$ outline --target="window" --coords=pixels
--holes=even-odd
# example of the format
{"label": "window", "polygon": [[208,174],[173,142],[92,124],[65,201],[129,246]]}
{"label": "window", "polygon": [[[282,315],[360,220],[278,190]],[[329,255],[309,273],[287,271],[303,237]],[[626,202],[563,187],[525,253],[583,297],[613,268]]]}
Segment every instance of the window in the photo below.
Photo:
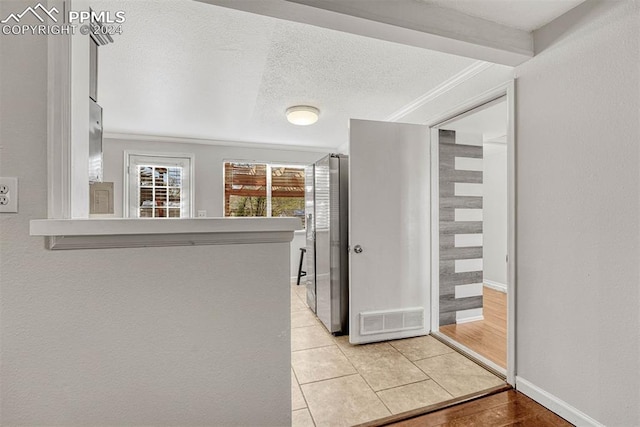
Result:
{"label": "window", "polygon": [[305,215],[304,209],[305,205],[305,170],[303,166],[286,165],[263,163],[225,162],[224,166],[225,180],[225,216],[238,217],[299,217],[304,223]]}
{"label": "window", "polygon": [[191,216],[191,170],[192,156],[171,157],[163,155],[145,155],[126,153],[125,157],[127,162],[126,168],[128,179],[126,201],[129,207],[125,211],[129,217],[138,218],[178,218]]}

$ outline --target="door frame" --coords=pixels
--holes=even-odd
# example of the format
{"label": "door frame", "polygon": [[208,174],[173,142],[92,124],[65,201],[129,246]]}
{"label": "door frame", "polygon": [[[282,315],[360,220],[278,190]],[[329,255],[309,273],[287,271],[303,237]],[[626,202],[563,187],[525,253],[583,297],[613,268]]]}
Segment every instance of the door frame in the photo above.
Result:
{"label": "door frame", "polygon": [[[516,294],[517,290],[516,275],[517,268],[516,247],[516,180],[515,91],[515,80],[511,80],[481,94],[461,104],[428,122],[427,124],[431,130],[431,269],[432,276],[431,285],[431,333],[438,338],[446,342],[492,369],[506,376],[507,383],[515,387],[516,367]],[[506,97],[508,114],[507,137],[507,228],[507,366],[505,370],[486,358],[465,346],[458,343],[438,331],[439,319],[439,238],[437,225],[439,220],[438,203],[439,192],[438,185],[439,181],[438,170],[438,128],[453,119],[501,97]]]}

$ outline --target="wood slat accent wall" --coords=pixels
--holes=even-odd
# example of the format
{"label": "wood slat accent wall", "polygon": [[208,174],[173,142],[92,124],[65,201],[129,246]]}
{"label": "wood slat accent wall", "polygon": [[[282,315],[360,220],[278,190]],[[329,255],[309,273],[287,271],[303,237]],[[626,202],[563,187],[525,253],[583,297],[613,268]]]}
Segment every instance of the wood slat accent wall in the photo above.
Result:
{"label": "wood slat accent wall", "polygon": [[455,196],[455,183],[483,184],[483,171],[455,170],[455,157],[463,157],[479,159],[483,159],[483,146],[456,144],[456,131],[444,130],[439,130],[439,245],[440,249],[439,262],[439,286],[440,294],[439,309],[441,326],[456,323],[456,313],[461,310],[482,308],[483,300],[481,295],[461,298],[455,298],[455,290],[456,286],[479,283],[483,281],[483,270],[468,272],[456,272],[455,268],[456,260],[483,259],[483,246],[461,247],[455,247],[455,234],[481,234],[483,230],[483,221],[455,221],[455,209],[482,209],[483,198],[479,196]]}

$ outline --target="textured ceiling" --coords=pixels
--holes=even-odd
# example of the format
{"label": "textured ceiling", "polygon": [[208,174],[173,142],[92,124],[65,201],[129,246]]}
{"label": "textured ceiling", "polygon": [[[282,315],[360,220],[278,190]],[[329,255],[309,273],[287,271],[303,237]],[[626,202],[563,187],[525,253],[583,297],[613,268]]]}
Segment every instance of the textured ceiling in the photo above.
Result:
{"label": "textured ceiling", "polygon": [[[92,0],[94,10],[124,10],[126,14],[122,35],[116,35],[115,43],[99,48],[99,103],[103,108],[104,132],[230,141],[255,142],[329,148],[339,147],[348,141],[348,122],[349,118],[382,120],[472,65],[475,60],[446,54],[187,0],[150,1]],[[321,109],[320,120],[313,126],[299,127],[287,123],[284,112],[289,106],[307,104]]]}
{"label": "textured ceiling", "polygon": [[[127,19],[115,43],[99,48],[99,104],[104,108],[104,132],[128,133],[324,147],[337,147],[348,140],[348,118],[381,120],[475,62],[470,59],[450,55],[190,1],[153,2],[149,1],[129,2],[102,1],[94,3],[96,9],[125,10]],[[296,104],[309,104],[321,109],[320,122],[308,127],[297,127],[285,122],[285,109]]]}
{"label": "textured ceiling", "polygon": [[422,2],[456,10],[463,13],[481,18],[514,28],[529,31],[533,31],[545,25],[579,4],[586,0],[417,0]]}

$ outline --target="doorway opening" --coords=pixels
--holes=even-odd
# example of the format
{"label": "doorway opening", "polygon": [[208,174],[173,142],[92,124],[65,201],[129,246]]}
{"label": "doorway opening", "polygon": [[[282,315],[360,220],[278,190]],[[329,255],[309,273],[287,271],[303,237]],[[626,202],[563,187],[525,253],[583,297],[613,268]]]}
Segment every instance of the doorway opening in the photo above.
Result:
{"label": "doorway opening", "polygon": [[513,249],[512,217],[513,207],[512,182],[513,170],[511,162],[513,158],[512,125],[510,118],[511,101],[505,92],[467,107],[432,127],[432,288],[432,334],[509,379],[513,377],[513,339],[509,337],[513,329],[513,285],[510,254]]}
{"label": "doorway opening", "polygon": [[[352,424],[398,416],[407,411],[430,411],[437,405],[443,405],[510,387],[504,382],[508,375],[508,329],[505,324],[503,350],[505,362],[503,367],[468,346],[453,339],[440,330],[438,320],[440,306],[432,304],[440,298],[429,295],[429,276],[439,272],[439,259],[430,267],[424,260],[430,260],[430,237],[440,231],[430,227],[429,215],[437,205],[428,190],[440,176],[430,176],[430,170],[438,170],[437,163],[426,169],[423,164],[438,158],[429,147],[439,136],[429,138],[430,126],[351,120],[350,149],[350,243],[353,249],[358,244],[364,250],[350,253],[350,336],[333,337],[306,307],[307,290],[293,283],[292,288],[292,419],[330,425],[348,420]],[[386,316],[399,319],[393,307],[403,307],[403,296],[413,304],[424,303],[424,331],[404,330],[384,331]],[[383,291],[388,310],[383,312],[377,336],[369,333],[359,320],[367,315]],[[468,113],[481,103],[490,114],[506,114],[512,106],[504,91],[462,110]],[[506,155],[510,132],[508,117],[504,117],[505,131],[487,137],[487,142],[496,145],[496,152]],[[385,200],[390,213],[382,212],[383,218],[374,222],[385,227],[369,227],[363,232],[366,221],[380,212],[362,207],[375,200]],[[460,221],[479,222],[482,233],[482,214],[472,210],[482,208],[482,197],[479,207],[471,206],[457,214]],[[420,172],[391,183],[382,170]],[[461,289],[474,301],[482,299],[484,277],[480,273],[480,294],[473,295],[474,286]],[[466,149],[483,162],[484,142],[481,135],[479,144]],[[483,248],[472,245],[461,248],[483,262]],[[481,166],[467,175],[482,182],[483,174]],[[359,280],[358,263],[367,263],[365,280]],[[389,231],[379,247],[373,237]],[[505,241],[502,265],[508,273],[504,258],[511,246]],[[422,280],[408,280],[409,286],[401,286],[409,273]],[[443,126],[443,138],[456,131]],[[312,266],[307,268],[307,281],[314,270]],[[412,294],[414,283],[424,283]],[[443,125],[454,122],[452,114]],[[509,171],[504,157],[504,175]],[[408,234],[402,226],[413,226]],[[501,194],[506,198],[509,190],[505,188]],[[509,308],[503,303],[504,317]],[[474,165],[475,158],[471,155],[469,164]],[[415,271],[417,265],[428,271]],[[402,208],[402,212],[393,211],[393,207]],[[394,286],[375,287],[381,283]],[[432,131],[440,132],[437,123]],[[416,245],[411,251],[407,242]],[[472,306],[466,314],[474,314]],[[505,204],[505,219],[509,215]],[[415,216],[415,222],[405,220]]]}

